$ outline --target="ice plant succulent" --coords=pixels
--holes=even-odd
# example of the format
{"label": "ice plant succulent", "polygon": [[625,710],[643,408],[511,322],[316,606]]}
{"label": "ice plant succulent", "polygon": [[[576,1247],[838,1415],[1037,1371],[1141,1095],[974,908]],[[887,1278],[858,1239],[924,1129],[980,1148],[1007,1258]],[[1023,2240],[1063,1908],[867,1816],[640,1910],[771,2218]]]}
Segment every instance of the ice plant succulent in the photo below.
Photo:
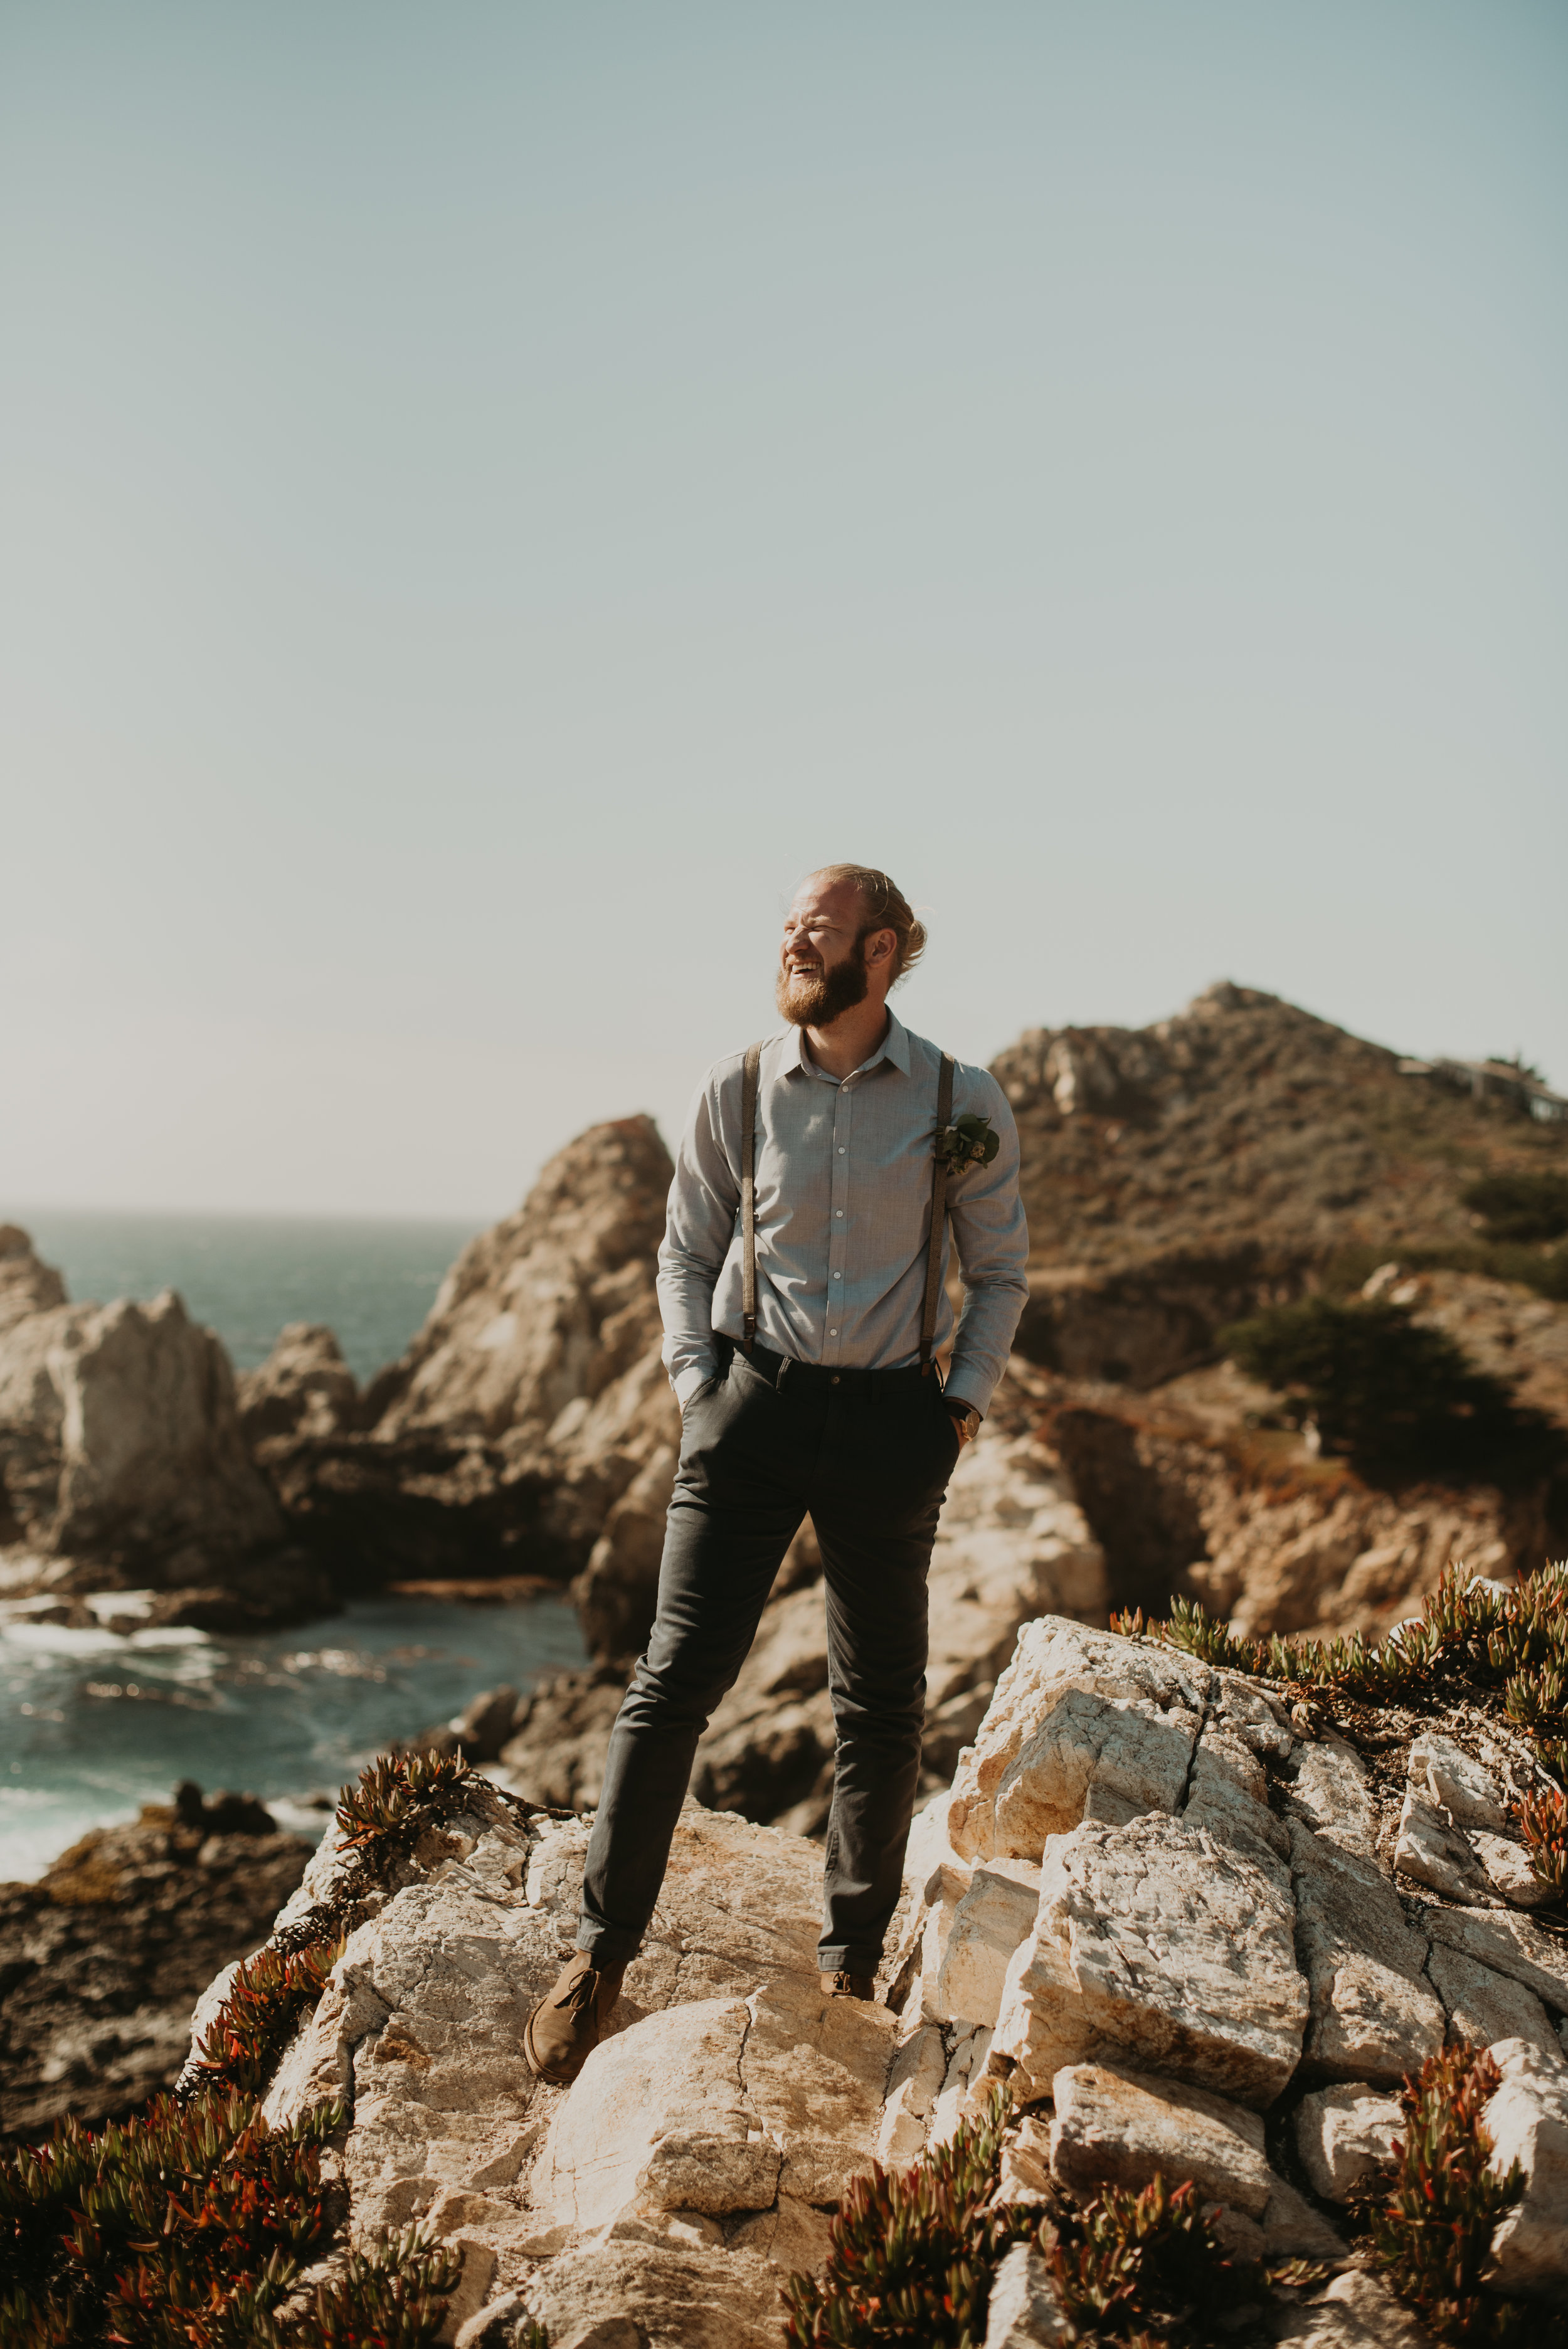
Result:
{"label": "ice plant succulent", "polygon": [[1393,2287],[1418,2310],[1430,2330],[1444,2342],[1504,2343],[1529,2336],[1543,2344],[1562,2343],[1563,2320],[1480,2292],[1480,2280],[1498,2220],[1518,2200],[1523,2186],[1517,2162],[1501,2178],[1489,2167],[1491,2146],[1480,2116],[1501,2078],[1490,2054],[1461,2044],[1428,2058],[1418,2079],[1407,2081],[1399,2097],[1407,2125],[1403,2139],[1396,2140],[1394,2176],[1386,2198],[1370,2213],[1372,2242]]}
{"label": "ice plant succulent", "polygon": [[383,1837],[416,1835],[424,1826],[435,1823],[453,1806],[472,1770],[460,1750],[449,1756],[433,1750],[424,1753],[383,1754],[362,1773],[356,1789],[346,1789],[337,1806],[336,1819],[342,1844],[355,1849]]}
{"label": "ice plant succulent", "polygon": [[[67,2121],[46,2147],[22,2150],[0,2169],[0,2340],[6,2349],[76,2349],[76,2344],[116,2344],[116,2349],[425,2349],[437,2339],[459,2269],[455,2254],[431,2245],[416,2230],[349,2254],[310,2292],[300,2287],[301,2271],[332,2250],[338,2223],[319,2180],[320,2145],[342,2122],[342,2107],[327,2103],[284,2129],[263,2120],[258,2097],[300,2021],[315,2007],[341,1947],[326,1908],[237,1968],[179,2096],[158,2096],[140,2114],[96,2134]],[[338,1816],[344,1841],[365,1861],[399,1851],[459,1805],[469,1768],[460,1756],[383,1756],[344,1797]],[[526,2349],[547,2349],[537,2327]]]}
{"label": "ice plant succulent", "polygon": [[1045,2258],[1064,2311],[1078,2333],[1135,2340],[1153,2326],[1167,2342],[1194,2344],[1208,2338],[1207,2324],[1244,2290],[1243,2275],[1224,2258],[1191,2183],[1171,2187],[1161,2178],[1139,2194],[1110,2188],[1085,2208],[1057,2195],[1043,2220],[1036,2209],[995,2203],[1000,2153],[1011,2097],[1000,2084],[981,2113],[903,2174],[890,2177],[879,2168],[853,2181],[830,2227],[830,2252],[820,2276],[794,2275],[785,2291],[787,2340],[803,2349],[875,2349],[875,2344],[903,2344],[903,2349],[981,2349],[995,2268],[1014,2242],[1033,2240]]}
{"label": "ice plant succulent", "polygon": [[1543,1782],[1522,1798],[1518,1815],[1521,1834],[1535,1874],[1562,1899],[1568,1893],[1568,1561],[1546,1565],[1514,1588],[1501,1590],[1455,1565],[1447,1568],[1425,1600],[1421,1619],[1402,1624],[1381,1644],[1357,1635],[1327,1642],[1242,1638],[1198,1607],[1178,1598],[1165,1621],[1146,1622],[1140,1609],[1112,1618],[1111,1628],[1127,1637],[1152,1636],[1212,1663],[1308,1691],[1321,1690],[1371,1702],[1463,1696],[1501,1703],[1509,1721],[1531,1739]]}

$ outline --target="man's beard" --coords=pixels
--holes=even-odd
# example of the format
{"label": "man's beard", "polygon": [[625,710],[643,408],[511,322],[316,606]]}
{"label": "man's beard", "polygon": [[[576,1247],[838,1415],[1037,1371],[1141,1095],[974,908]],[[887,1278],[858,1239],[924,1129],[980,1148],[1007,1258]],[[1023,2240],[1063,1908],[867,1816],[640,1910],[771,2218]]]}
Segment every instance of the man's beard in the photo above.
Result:
{"label": "man's beard", "polygon": [[863,957],[858,947],[846,958],[829,968],[780,968],[776,988],[776,1006],[781,1015],[798,1027],[825,1027],[844,1011],[862,1002],[868,991],[868,976]]}

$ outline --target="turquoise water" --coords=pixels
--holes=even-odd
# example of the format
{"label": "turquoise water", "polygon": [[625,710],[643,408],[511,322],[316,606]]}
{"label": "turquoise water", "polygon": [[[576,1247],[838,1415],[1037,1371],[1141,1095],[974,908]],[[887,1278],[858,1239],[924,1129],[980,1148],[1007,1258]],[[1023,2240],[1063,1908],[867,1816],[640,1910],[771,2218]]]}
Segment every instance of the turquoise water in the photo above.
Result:
{"label": "turquoise water", "polygon": [[[544,1673],[584,1660],[575,1612],[564,1600],[549,1596],[513,1606],[475,1607],[388,1598],[364,1601],[304,1627],[239,1638],[174,1629],[129,1635],[0,1620],[0,1718],[6,1731],[0,1769],[0,1878],[29,1878],[90,1826],[134,1816],[143,1801],[166,1801],[179,1778],[278,1798],[331,1795],[386,1743],[453,1716],[480,1691],[505,1682],[524,1689]],[[287,1809],[281,1822],[304,1831],[310,1818]]]}
{"label": "turquoise water", "polygon": [[421,1324],[450,1263],[478,1227],[471,1223],[101,1213],[6,1206],[5,1215],[29,1231],[38,1256],[61,1271],[73,1301],[151,1297],[166,1287],[176,1288],[192,1318],[217,1330],[240,1370],[263,1361],[283,1325],[293,1320],[325,1321],[335,1332],[346,1361],[362,1381],[401,1352]]}
{"label": "turquoise water", "polygon": [[[236,1639],[180,1630],[119,1635],[0,1619],[0,1878],[32,1878],[89,1826],[133,1816],[143,1801],[165,1800],[180,1777],[276,1798],[336,1789],[390,1738],[413,1733],[459,1711],[476,1692],[505,1682],[524,1688],[543,1672],[584,1660],[575,1613],[563,1600],[549,1597],[515,1607],[480,1608],[396,1599],[364,1601],[305,1627]],[[192,1317],[216,1329],[240,1369],[261,1362],[283,1325],[296,1319],[327,1322],[361,1381],[402,1352],[427,1313],[447,1268],[475,1227],[461,1223],[98,1214],[9,1207],[45,1260],[60,1268],[72,1299],[105,1301],[177,1288]],[[284,1816],[303,1829],[311,1815]]]}

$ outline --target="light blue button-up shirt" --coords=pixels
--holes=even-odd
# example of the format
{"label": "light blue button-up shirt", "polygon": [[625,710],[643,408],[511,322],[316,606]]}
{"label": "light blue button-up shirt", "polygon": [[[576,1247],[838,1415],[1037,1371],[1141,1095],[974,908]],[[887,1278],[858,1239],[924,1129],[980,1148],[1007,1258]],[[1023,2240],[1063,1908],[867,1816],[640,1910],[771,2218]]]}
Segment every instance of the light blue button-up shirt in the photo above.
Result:
{"label": "light blue button-up shirt", "polygon": [[[769,1040],[762,1050],[757,1124],[758,1339],[777,1352],[804,1362],[861,1368],[904,1367],[918,1361],[931,1211],[940,1050],[890,1016],[884,1040],[869,1061],[840,1082],[815,1067],[799,1028]],[[681,1404],[717,1369],[713,1333],[741,1339],[743,1276],[740,1212],[742,1052],[715,1063],[696,1095],[679,1149],[657,1275],[665,1364]],[[1000,1087],[986,1070],[956,1064],[952,1115],[980,1114],[1001,1139],[995,1160],[949,1178],[943,1268],[954,1243],[965,1299],[948,1380],[949,1391],[984,1413],[1005,1365],[1026,1293],[1027,1229],[1018,1190],[1019,1151],[1014,1117]],[[945,1286],[939,1299],[935,1344],[944,1345],[954,1328]]]}

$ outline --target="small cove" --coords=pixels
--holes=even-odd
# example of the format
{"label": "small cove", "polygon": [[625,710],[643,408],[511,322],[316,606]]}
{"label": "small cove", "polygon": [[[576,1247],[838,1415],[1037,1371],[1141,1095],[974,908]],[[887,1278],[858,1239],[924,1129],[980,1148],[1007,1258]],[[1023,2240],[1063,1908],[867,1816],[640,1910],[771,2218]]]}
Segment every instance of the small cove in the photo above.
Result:
{"label": "small cove", "polygon": [[320,1828],[326,1817],[291,1807],[309,1794],[332,1795],[384,1744],[454,1715],[480,1691],[505,1682],[524,1690],[548,1672],[583,1662],[585,1654],[575,1611],[564,1599],[548,1595],[499,1607],[390,1596],[353,1601],[339,1613],[296,1627],[238,1636],[175,1629],[119,1633],[0,1619],[0,1716],[7,1731],[0,1776],[0,1878],[31,1879],[88,1827],[135,1816],[141,1803],[166,1801],[180,1778],[285,1801],[279,1823],[303,1833]]}

